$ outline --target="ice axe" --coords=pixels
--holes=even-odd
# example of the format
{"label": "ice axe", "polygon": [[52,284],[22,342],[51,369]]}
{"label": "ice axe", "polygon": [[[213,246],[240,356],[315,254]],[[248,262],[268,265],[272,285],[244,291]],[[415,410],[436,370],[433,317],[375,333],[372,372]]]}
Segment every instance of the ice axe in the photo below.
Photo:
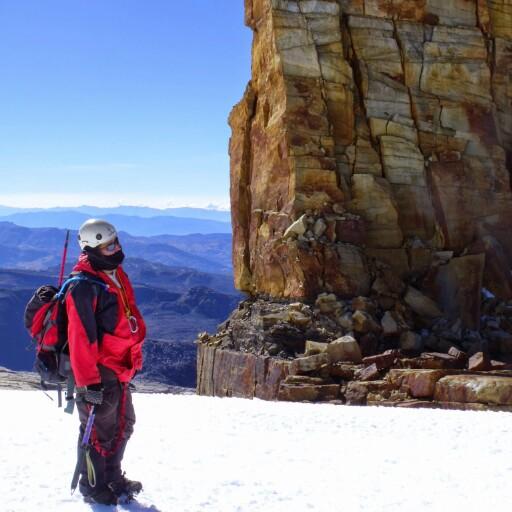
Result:
{"label": "ice axe", "polygon": [[[69,374],[67,387],[66,394],[66,399],[68,403],[65,409],[66,413],[72,414],[74,409],[74,396],[73,396],[75,384],[74,378],[72,373]],[[62,286],[67,256],[70,232],[70,230],[67,230],[64,245],[59,276],[58,284],[58,288],[61,292],[61,286]],[[57,385],[58,401],[58,406],[61,407],[62,405],[62,390],[60,381]]]}
{"label": "ice axe", "polygon": [[[89,442],[95,418],[95,406],[92,404],[89,414],[82,439],[79,450],[77,463],[75,469],[71,483],[71,494],[73,494],[77,486],[81,470],[86,459],[87,459],[89,447]],[[95,485],[95,476],[94,467],[91,461],[87,461],[88,466],[90,462],[90,468],[88,467],[88,475],[90,478],[90,484],[93,488]]]}
{"label": "ice axe", "polygon": [[62,285],[65,266],[67,255],[69,239],[70,232],[71,231],[67,230],[64,246],[62,258],[60,271],[58,285],[59,290],[61,286]]}

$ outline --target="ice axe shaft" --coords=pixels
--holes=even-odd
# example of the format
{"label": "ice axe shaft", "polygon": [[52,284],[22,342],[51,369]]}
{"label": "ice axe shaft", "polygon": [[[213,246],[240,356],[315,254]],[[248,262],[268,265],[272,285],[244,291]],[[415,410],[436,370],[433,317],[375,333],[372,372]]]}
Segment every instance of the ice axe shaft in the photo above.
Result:
{"label": "ice axe shaft", "polygon": [[83,466],[86,455],[93,426],[95,417],[95,405],[91,406],[91,407],[79,450],[77,463],[75,469],[72,480],[71,485],[71,494],[73,494],[77,486],[81,470]]}
{"label": "ice axe shaft", "polygon": [[64,246],[62,258],[60,271],[58,285],[59,290],[61,286],[62,285],[65,267],[67,256],[68,247],[70,231],[68,229],[67,231]]}

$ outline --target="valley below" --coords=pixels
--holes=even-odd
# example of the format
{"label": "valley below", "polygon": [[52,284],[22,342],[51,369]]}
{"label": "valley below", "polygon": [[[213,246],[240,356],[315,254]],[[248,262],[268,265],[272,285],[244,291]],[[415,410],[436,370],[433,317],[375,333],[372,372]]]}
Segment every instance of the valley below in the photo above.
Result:
{"label": "valley below", "polygon": [[[196,346],[194,342],[200,332],[214,332],[243,297],[234,287],[230,268],[231,234],[208,234],[165,235],[145,237],[119,233],[127,257],[123,265],[133,284],[138,305],[147,323],[147,337],[144,347],[145,365],[139,377],[167,385],[193,388],[196,384]],[[0,366],[17,371],[31,371],[34,358],[34,346],[23,324],[23,315],[26,304],[38,286],[57,283],[65,230],[51,227],[28,228],[0,220],[0,331],[4,349],[0,357]],[[78,244],[73,243],[77,235],[72,231],[65,273],[70,273],[79,253]]]}

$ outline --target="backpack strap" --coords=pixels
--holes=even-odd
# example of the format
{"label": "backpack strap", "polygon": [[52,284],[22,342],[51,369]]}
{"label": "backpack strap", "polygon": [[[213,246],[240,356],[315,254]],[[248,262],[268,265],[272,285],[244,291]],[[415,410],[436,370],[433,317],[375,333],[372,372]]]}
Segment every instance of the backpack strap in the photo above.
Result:
{"label": "backpack strap", "polygon": [[83,281],[88,281],[101,286],[106,290],[108,289],[109,285],[99,279],[95,279],[86,275],[87,274],[80,273],[73,276],[64,281],[60,289],[55,296],[54,295],[55,300],[59,300],[63,295],[65,295],[68,289],[69,285],[74,282]]}

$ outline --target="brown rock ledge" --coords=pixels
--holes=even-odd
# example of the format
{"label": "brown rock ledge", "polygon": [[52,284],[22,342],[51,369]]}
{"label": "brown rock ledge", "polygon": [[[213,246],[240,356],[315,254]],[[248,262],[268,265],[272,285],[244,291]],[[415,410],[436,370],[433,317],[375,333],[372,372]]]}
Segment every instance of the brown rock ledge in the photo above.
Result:
{"label": "brown rock ledge", "polygon": [[[290,361],[264,356],[225,350],[202,343],[198,345],[198,394],[225,397],[258,398],[267,400],[313,402],[325,402],[352,405],[375,405],[405,407],[430,407],[469,410],[512,410],[512,370],[484,374],[455,369],[392,368],[383,370],[380,375],[381,379],[366,380],[364,365],[343,362],[344,372],[338,372],[339,363],[329,366],[324,360],[322,366],[295,367],[295,373],[290,374],[291,365]],[[376,373],[377,367],[374,363],[366,368]],[[395,366],[400,366],[403,360],[399,356],[395,360]],[[410,358],[406,364],[412,364]]]}

